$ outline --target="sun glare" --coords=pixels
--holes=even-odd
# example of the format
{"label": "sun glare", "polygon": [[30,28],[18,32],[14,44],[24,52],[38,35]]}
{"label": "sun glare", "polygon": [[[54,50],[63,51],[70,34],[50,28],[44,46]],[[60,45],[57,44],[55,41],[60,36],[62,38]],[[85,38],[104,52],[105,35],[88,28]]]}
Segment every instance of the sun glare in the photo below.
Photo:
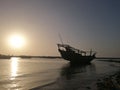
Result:
{"label": "sun glare", "polygon": [[25,38],[23,36],[19,35],[12,35],[9,39],[9,45],[10,43],[11,47],[16,48],[20,48],[24,46],[25,42]]}

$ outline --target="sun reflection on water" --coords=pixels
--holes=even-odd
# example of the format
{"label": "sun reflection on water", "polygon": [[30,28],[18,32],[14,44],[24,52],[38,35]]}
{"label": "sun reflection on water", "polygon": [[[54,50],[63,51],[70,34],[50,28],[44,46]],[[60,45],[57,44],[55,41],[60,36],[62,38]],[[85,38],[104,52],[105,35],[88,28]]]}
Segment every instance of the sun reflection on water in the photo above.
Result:
{"label": "sun reflection on water", "polygon": [[14,57],[12,58],[11,59],[11,80],[14,80],[17,75],[18,67],[18,62],[19,58]]}

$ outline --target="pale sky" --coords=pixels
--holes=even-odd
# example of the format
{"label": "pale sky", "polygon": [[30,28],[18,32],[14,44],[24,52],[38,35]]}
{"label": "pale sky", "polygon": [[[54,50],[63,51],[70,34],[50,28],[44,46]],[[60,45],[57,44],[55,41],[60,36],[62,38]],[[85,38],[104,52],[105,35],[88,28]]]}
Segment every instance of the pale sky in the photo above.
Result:
{"label": "pale sky", "polygon": [[[88,50],[92,49],[96,51],[97,51],[97,56],[110,56],[119,57],[120,55],[120,4],[120,0],[0,0],[0,47],[0,53],[2,54],[35,55],[53,55],[51,56],[59,55],[56,44],[60,42],[58,34],[60,33],[62,37],[64,43],[70,44],[71,45],[76,48],[84,50]],[[14,34],[18,34],[22,35],[25,39],[26,44],[21,48],[17,49],[14,48],[10,46],[10,43],[8,43],[9,37]]]}

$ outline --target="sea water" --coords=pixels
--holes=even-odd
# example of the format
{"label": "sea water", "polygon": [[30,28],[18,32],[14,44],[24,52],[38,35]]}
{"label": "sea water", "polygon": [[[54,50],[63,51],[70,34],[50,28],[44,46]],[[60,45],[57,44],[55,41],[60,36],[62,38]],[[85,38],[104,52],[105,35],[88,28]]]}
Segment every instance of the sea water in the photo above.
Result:
{"label": "sea water", "polygon": [[112,62],[108,62],[97,60],[96,59],[91,62],[91,64],[85,65],[81,65],[73,66],[69,64],[69,62],[62,59],[58,59],[40,58],[23,59],[19,58],[13,58],[11,59],[0,59],[0,90],[41,90],[86,90],[88,89],[97,90],[96,85],[97,78],[98,79],[104,77],[108,75],[111,75],[118,71],[119,71],[120,65],[120,63]]}

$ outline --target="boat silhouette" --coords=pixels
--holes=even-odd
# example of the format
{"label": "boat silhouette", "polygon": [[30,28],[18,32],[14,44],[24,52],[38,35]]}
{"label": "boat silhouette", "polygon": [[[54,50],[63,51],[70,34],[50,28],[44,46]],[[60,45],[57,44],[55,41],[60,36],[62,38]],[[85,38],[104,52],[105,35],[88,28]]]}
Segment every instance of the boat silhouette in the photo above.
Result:
{"label": "boat silhouette", "polygon": [[70,46],[71,45],[65,44],[57,44],[58,48],[58,50],[60,53],[62,58],[66,60],[70,61],[70,63],[89,63],[94,59],[95,59],[96,52],[92,51],[93,50],[87,51],[80,50]]}

